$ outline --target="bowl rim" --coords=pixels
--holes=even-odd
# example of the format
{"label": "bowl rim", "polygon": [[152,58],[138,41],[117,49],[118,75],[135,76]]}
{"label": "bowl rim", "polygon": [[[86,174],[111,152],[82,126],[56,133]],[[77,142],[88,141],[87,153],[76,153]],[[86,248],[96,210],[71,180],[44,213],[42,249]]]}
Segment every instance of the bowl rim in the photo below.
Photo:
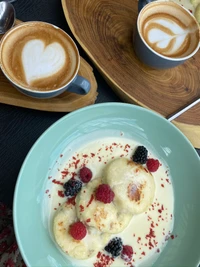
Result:
{"label": "bowl rim", "polygon": [[156,117],[165,121],[171,127],[175,129],[175,131],[179,132],[184,139],[184,143],[185,142],[190,146],[199,162],[200,164],[200,158],[194,147],[193,147],[191,143],[183,133],[174,125],[162,116],[159,114],[153,111],[137,105],[127,103],[115,102],[108,102],[106,103],[99,103],[85,107],[79,109],[65,115],[56,121],[43,132],[35,142],[27,154],[20,169],[17,179],[14,191],[13,206],[13,220],[14,230],[19,249],[23,259],[27,266],[30,266],[23,247],[19,233],[17,229],[17,202],[19,186],[21,178],[22,175],[27,162],[29,159],[29,157],[34,150],[38,145],[39,144],[41,139],[45,137],[46,134],[61,123],[66,120],[66,118],[72,117],[84,111],[91,110],[98,108],[109,107],[109,108],[114,107],[125,107],[129,108],[129,107],[137,110],[141,110],[151,114]]}

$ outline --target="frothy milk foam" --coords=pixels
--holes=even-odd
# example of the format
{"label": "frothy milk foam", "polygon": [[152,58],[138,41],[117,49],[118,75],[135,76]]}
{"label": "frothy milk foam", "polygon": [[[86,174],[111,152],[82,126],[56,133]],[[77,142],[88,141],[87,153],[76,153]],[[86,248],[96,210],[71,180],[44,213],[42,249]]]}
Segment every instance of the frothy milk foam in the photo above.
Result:
{"label": "frothy milk foam", "polygon": [[65,51],[61,45],[59,43],[55,42],[45,47],[45,43],[43,41],[39,40],[32,40],[28,42],[27,42],[24,47],[22,51],[22,61],[25,75],[27,83],[30,85],[35,80],[48,77],[58,72],[64,66],[66,58]]}
{"label": "frothy milk foam", "polygon": [[198,43],[198,26],[188,13],[177,4],[170,2],[161,2],[157,3],[154,3],[154,6],[147,8],[140,20],[140,29],[143,37],[147,44],[153,49],[157,52],[165,56],[172,57],[183,57],[188,55],[197,47]]}
{"label": "frothy milk foam", "polygon": [[79,57],[78,52],[72,40],[60,29],[50,24],[42,22],[27,22],[29,23],[24,23],[11,30],[3,39],[1,46],[1,65],[4,71],[11,80],[27,89],[41,91],[48,91],[57,89],[64,86],[73,79],[76,74],[79,63]]}

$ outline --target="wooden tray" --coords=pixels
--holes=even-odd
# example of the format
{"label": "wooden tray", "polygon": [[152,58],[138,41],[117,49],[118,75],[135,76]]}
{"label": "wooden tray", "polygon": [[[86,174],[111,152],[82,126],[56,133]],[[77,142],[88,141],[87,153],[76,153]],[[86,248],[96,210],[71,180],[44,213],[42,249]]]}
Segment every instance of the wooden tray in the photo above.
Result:
{"label": "wooden tray", "polygon": [[[135,28],[138,11],[137,6],[138,2],[135,0],[112,0],[108,1],[102,0],[62,0],[63,9],[68,23],[71,30],[77,40],[100,71],[108,83],[123,101],[137,104],[153,110],[166,117],[172,114],[192,101],[200,96],[200,75],[199,71],[200,65],[200,54],[199,52],[192,58],[182,65],[172,69],[166,70],[157,70],[149,68],[140,62],[134,54],[133,45],[133,33]],[[190,110],[183,114],[173,122],[189,139],[195,147],[200,148],[200,103]]]}
{"label": "wooden tray", "polygon": [[[94,103],[96,99],[97,95],[97,84],[96,80],[94,76],[92,67],[81,57],[80,64],[79,75],[83,76],[89,80],[91,84],[91,88],[90,92],[86,95],[79,95],[74,93],[66,92],[56,97],[49,99],[36,99],[23,95],[12,86],[3,74],[0,69],[0,103],[1,103],[33,109],[46,111],[63,112],[69,112]],[[17,23],[21,23],[18,20]]]}

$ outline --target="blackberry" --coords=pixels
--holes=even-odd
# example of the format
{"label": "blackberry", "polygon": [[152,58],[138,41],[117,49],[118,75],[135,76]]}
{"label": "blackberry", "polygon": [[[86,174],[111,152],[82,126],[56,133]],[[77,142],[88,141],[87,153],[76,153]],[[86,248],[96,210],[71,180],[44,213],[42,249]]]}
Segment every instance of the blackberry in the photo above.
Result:
{"label": "blackberry", "polygon": [[82,186],[82,182],[78,180],[72,178],[66,182],[63,186],[65,190],[64,192],[65,196],[72,196],[70,197],[74,196],[81,190]]}
{"label": "blackberry", "polygon": [[123,248],[122,239],[118,237],[114,237],[116,238],[111,239],[107,246],[106,245],[105,250],[109,253],[111,253],[112,257],[116,257],[120,255],[122,251]]}
{"label": "blackberry", "polygon": [[137,163],[145,164],[147,160],[147,158],[148,150],[143,146],[138,146],[132,158],[133,161]]}

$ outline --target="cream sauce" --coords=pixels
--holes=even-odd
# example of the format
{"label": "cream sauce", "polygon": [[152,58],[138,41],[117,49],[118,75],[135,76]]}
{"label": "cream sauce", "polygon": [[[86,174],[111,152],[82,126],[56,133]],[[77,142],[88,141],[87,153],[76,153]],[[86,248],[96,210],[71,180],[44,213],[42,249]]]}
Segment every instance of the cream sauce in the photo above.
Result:
{"label": "cream sauce", "polygon": [[[172,183],[168,168],[161,159],[152,153],[146,145],[148,152],[148,157],[152,158],[156,158],[160,161],[161,165],[157,171],[152,173],[155,179],[156,189],[154,201],[147,211],[141,214],[134,216],[126,229],[119,234],[113,235],[111,237],[117,236],[122,238],[124,245],[132,245],[134,253],[132,262],[128,264],[120,258],[115,259],[111,266],[137,266],[150,266],[158,257],[166,245],[168,238],[173,238],[172,234],[174,215],[173,216],[174,202],[174,196]],[[101,177],[103,170],[107,163],[116,158],[123,157],[130,159],[139,144],[130,138],[120,137],[110,137],[92,141],[84,145],[77,144],[73,146],[70,145],[60,156],[53,169],[50,170],[47,185],[46,183],[44,205],[47,209],[48,215],[44,215],[44,219],[49,222],[49,228],[52,239],[53,235],[51,229],[53,217],[56,211],[68,198],[62,197],[63,193],[62,183],[64,183],[72,177],[78,178],[78,173],[81,167],[85,165],[93,171],[93,178]],[[81,261],[73,259],[66,255],[66,257],[70,260],[72,265],[76,266],[103,266],[98,264],[99,260],[96,256],[87,260]],[[103,249],[101,252],[108,255]]]}

